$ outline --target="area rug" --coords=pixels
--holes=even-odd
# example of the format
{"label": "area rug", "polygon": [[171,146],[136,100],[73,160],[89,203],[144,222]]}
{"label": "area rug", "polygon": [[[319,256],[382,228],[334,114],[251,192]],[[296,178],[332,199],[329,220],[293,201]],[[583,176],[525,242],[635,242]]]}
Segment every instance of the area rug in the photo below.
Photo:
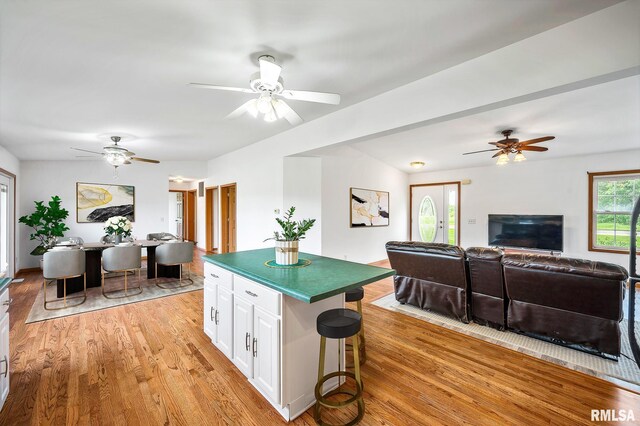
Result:
{"label": "area rug", "polygon": [[[141,274],[141,286],[143,291],[138,295],[114,299],[108,299],[103,296],[100,287],[87,288],[87,301],[80,305],[59,310],[45,310],[43,306],[44,291],[41,287],[29,314],[25,323],[30,323],[84,313],[113,307],[170,296],[203,289],[204,281],[202,276],[191,274],[194,284],[186,286],[167,289],[160,288],[155,285],[155,280],[146,280],[146,270],[142,269]],[[123,278],[107,278],[105,288],[110,289],[123,288]],[[56,285],[50,283],[47,294],[47,301],[56,300]],[[137,285],[137,278],[129,278],[129,287]],[[160,282],[170,286],[171,279],[164,278]],[[75,304],[78,300],[68,300],[68,304]],[[50,307],[61,306],[62,302],[58,304],[47,305]],[[69,296],[75,296],[83,294],[79,292]],[[119,296],[118,292],[111,296]]]}
{"label": "area rug", "polygon": [[[640,391],[640,369],[633,360],[628,335],[628,319],[621,321],[621,331],[622,335],[621,348],[622,355],[617,362],[586,353],[508,331],[501,331],[474,323],[465,324],[455,319],[433,312],[423,310],[414,306],[400,304],[395,298],[395,294],[391,293],[374,301],[373,305],[392,311],[411,316],[430,323],[529,355],[574,370],[607,380],[635,391]],[[636,332],[640,332],[640,323],[636,320]]]}

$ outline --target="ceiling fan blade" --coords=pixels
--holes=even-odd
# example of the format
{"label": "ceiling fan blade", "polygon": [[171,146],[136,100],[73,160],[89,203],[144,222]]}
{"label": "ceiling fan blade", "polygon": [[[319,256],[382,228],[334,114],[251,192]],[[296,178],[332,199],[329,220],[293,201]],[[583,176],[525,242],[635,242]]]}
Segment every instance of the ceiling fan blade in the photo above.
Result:
{"label": "ceiling fan blade", "polygon": [[[139,157],[130,157],[129,160],[134,161],[151,163],[155,164],[159,164],[161,162],[157,160],[143,158]],[[125,164],[127,164],[126,162]]]}
{"label": "ceiling fan blade", "polygon": [[189,85],[195,87],[215,90],[232,91],[246,93],[257,93],[251,89],[245,88],[234,87],[214,85],[209,84],[197,83],[189,83]]}
{"label": "ceiling fan blade", "polygon": [[273,101],[274,108],[278,117],[281,117],[287,120],[293,126],[301,124],[304,121],[285,101],[276,99]]}
{"label": "ceiling fan blade", "polygon": [[94,155],[78,155],[74,157],[77,158],[92,158],[96,159],[100,158]]}
{"label": "ceiling fan blade", "polygon": [[527,146],[521,146],[516,148],[516,149],[522,151],[532,151],[543,152],[548,150],[549,149],[545,147]]}
{"label": "ceiling fan blade", "polygon": [[79,151],[91,153],[99,155],[103,155],[103,153],[101,152],[92,151],[84,149],[76,148],[71,147],[71,149]]}
{"label": "ceiling fan blade", "polygon": [[525,141],[519,143],[520,146],[524,146],[543,142],[548,141],[555,139],[555,136],[546,136],[548,137],[543,137],[529,140]]}
{"label": "ceiling fan blade", "polygon": [[258,114],[257,105],[257,99],[252,99],[242,104],[240,107],[239,107],[226,116],[225,119],[234,119],[239,117],[245,113],[249,113],[256,118]]}
{"label": "ceiling fan blade", "polygon": [[500,148],[496,148],[494,149],[490,149],[477,151],[464,153],[461,155],[467,155],[472,154],[485,152],[492,151],[496,151],[501,150]]}
{"label": "ceiling fan blade", "polygon": [[331,93],[315,92],[310,91],[288,90],[283,90],[279,95],[287,99],[305,101],[337,105],[339,104],[341,99],[340,95]]}
{"label": "ceiling fan blade", "polygon": [[503,151],[505,150],[500,150],[500,151],[493,155],[491,158],[494,158],[499,156],[503,154],[507,154]]}
{"label": "ceiling fan blade", "polygon": [[277,85],[280,75],[282,68],[278,65],[266,58],[263,57],[259,58],[260,72],[260,78],[263,84],[273,87]]}

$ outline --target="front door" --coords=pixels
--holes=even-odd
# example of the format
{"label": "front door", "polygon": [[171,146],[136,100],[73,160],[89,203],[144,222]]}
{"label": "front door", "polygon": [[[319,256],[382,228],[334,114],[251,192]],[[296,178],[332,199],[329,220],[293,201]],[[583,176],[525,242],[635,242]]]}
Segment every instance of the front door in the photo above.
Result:
{"label": "front door", "polygon": [[411,240],[414,241],[442,243],[455,245],[459,244],[458,201],[459,186],[456,182],[452,184],[435,184],[411,185]]}

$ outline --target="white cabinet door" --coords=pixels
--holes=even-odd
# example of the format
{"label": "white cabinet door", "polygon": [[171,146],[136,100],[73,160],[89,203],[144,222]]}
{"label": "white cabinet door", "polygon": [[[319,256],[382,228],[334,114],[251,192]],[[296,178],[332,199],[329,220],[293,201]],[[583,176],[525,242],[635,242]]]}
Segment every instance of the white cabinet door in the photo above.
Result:
{"label": "white cabinet door", "polygon": [[254,371],[253,378],[254,384],[258,387],[270,398],[276,403],[280,403],[279,350],[279,320],[275,317],[267,313],[260,308],[254,306],[254,320],[253,324],[254,340]]}
{"label": "white cabinet door", "polygon": [[9,390],[9,360],[10,356],[9,347],[9,313],[4,313],[1,321],[0,322],[0,392],[0,410],[7,397]]}
{"label": "white cabinet door", "polygon": [[218,284],[217,289],[217,307],[218,311],[217,324],[217,340],[215,341],[216,345],[228,358],[232,359],[233,353],[232,347],[233,337],[233,296],[232,292]]}
{"label": "white cabinet door", "polygon": [[233,361],[240,371],[249,378],[252,378],[253,370],[252,344],[253,334],[253,305],[239,297],[234,297],[234,325],[234,354]]}
{"label": "white cabinet door", "polygon": [[216,286],[214,285],[205,283],[204,288],[204,302],[203,325],[204,331],[214,343],[217,339],[216,332],[216,326],[215,321],[217,305],[216,300]]}

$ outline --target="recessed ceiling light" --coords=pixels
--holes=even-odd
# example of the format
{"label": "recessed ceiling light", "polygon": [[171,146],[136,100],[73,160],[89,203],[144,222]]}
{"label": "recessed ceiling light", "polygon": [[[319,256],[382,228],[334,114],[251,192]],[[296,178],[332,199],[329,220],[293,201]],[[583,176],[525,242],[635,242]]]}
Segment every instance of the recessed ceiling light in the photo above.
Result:
{"label": "recessed ceiling light", "polygon": [[410,166],[417,169],[422,168],[425,164],[424,162],[420,161],[414,161],[410,163]]}

